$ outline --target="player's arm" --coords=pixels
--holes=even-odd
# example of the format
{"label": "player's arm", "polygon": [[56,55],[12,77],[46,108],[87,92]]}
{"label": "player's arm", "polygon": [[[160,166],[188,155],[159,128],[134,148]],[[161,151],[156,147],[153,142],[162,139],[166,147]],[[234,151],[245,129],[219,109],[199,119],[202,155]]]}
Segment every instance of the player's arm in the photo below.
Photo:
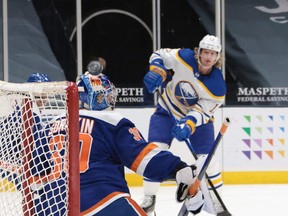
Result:
{"label": "player's arm", "polygon": [[144,77],[144,83],[150,93],[153,93],[156,89],[156,88],[160,87],[162,83],[166,80],[168,74],[168,70],[173,69],[172,65],[174,64],[176,57],[175,59],[175,54],[176,50],[174,49],[160,49],[155,52],[150,56],[149,63],[149,70],[145,76]]}
{"label": "player's arm", "polygon": [[223,96],[223,100],[211,100],[203,99],[203,98],[199,100],[198,101],[187,115],[186,118],[189,118],[190,116],[194,118],[193,121],[194,122],[196,127],[207,123],[209,122],[215,113],[223,103],[224,98]]}
{"label": "player's arm", "polygon": [[184,118],[180,119],[179,124],[177,124],[173,127],[172,132],[173,136],[180,141],[182,141],[190,137],[190,135],[194,133],[196,127],[207,123],[209,122],[218,108],[223,104],[225,96],[226,90],[226,86],[224,81],[220,70],[216,70],[214,75],[207,81],[203,82],[199,81],[199,85],[201,86],[203,91],[202,96]]}
{"label": "player's arm", "polygon": [[174,155],[168,151],[162,151],[156,144],[152,143],[148,143],[143,137],[133,123],[126,119],[125,119],[120,122],[115,131],[109,130],[113,133],[116,134],[115,141],[113,145],[116,150],[117,148],[117,156],[124,165],[138,174],[147,178],[152,179],[156,181],[163,181],[169,179],[175,179],[176,172],[187,165],[178,157]]}
{"label": "player's arm", "polygon": [[118,152],[118,157],[124,165],[140,175],[155,181],[163,181],[169,179],[176,179],[178,186],[176,194],[177,201],[182,202],[187,198],[186,204],[188,210],[195,213],[201,211],[204,202],[201,190],[193,197],[188,196],[188,190],[192,185],[195,177],[197,173],[196,170],[197,165],[189,166],[178,157],[174,155],[170,152],[161,150],[155,143],[147,143],[135,126],[129,120],[124,120],[118,127],[117,134],[116,141],[116,148]]}
{"label": "player's arm", "polygon": [[202,125],[207,123],[213,119],[213,115],[218,108],[222,105],[222,101],[211,101],[204,99],[200,99],[194,106],[190,112],[184,117],[180,119],[179,123],[173,126],[172,130],[172,134],[177,140],[182,141],[190,137],[195,131],[198,126]]}

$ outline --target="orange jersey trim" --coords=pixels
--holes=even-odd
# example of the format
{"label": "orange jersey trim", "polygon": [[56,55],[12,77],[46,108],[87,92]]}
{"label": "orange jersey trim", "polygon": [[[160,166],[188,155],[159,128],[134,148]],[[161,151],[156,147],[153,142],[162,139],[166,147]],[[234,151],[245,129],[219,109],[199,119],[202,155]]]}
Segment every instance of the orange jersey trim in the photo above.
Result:
{"label": "orange jersey trim", "polygon": [[135,173],[138,168],[141,162],[146,155],[154,149],[158,147],[156,144],[152,143],[151,143],[147,145],[141,152],[134,161],[130,168],[132,170],[133,170]]}

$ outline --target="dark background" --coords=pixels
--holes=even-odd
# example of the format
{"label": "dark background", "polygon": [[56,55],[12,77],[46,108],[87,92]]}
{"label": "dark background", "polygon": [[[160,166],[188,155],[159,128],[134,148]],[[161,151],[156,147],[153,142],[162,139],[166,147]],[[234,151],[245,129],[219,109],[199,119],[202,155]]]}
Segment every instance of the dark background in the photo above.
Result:
{"label": "dark background", "polygon": [[[83,71],[85,71],[87,63],[91,57],[103,57],[107,63],[106,73],[117,87],[143,87],[143,78],[148,69],[148,60],[153,51],[153,45],[152,38],[144,27],[134,19],[124,14],[118,13],[104,13],[89,20],[82,29]],[[67,80],[74,81],[77,75],[76,33],[71,42],[69,39],[76,25],[76,5],[74,0],[34,0],[33,3],[38,14],[53,51],[65,72]],[[161,1],[161,48],[193,48],[197,46],[202,37],[207,33],[202,26],[201,21],[185,0],[180,1]],[[111,9],[115,9],[131,13],[139,18],[152,30],[152,1],[128,0],[107,0],[103,1],[91,0],[82,0],[82,23],[88,17],[97,12]],[[141,105],[153,105],[153,96],[148,94],[144,88],[145,96],[145,102]]]}
{"label": "dark background", "polygon": [[[101,56],[105,58],[107,62],[107,71],[109,71],[110,79],[119,84],[123,84],[132,83],[139,84],[147,70],[149,56],[153,53],[152,39],[146,30],[135,20],[128,16],[117,13],[106,13],[95,17],[88,22],[82,29],[83,57],[83,70],[86,70],[87,61],[94,56]],[[68,80],[74,80],[77,74],[76,69],[76,34],[71,42],[69,40],[73,30],[76,26],[76,20],[75,16],[76,6],[74,0],[34,0],[33,2],[42,23],[43,27],[56,56],[65,70],[66,74]],[[162,1],[161,6],[161,47],[174,48],[188,47],[192,48],[197,46],[202,37],[207,33],[201,25],[201,21],[189,6],[187,2],[183,1]],[[148,25],[152,31],[152,1],[128,0],[107,0],[103,1],[87,0],[82,0],[82,21],[94,13],[100,11],[115,9],[126,11],[137,16]]]}
{"label": "dark background", "polygon": [[[246,0],[242,2],[231,0],[225,4],[225,19],[226,57],[225,61],[226,67],[225,75],[227,85],[226,106],[287,106],[288,100],[283,102],[237,102],[239,88],[251,87],[256,89],[258,87],[287,87],[286,81],[287,71],[285,64],[287,53],[287,43],[283,43],[285,36],[283,32],[288,24],[283,25],[271,22],[269,13],[265,13],[254,8],[261,5],[271,8],[277,7],[276,3],[272,3],[268,0],[258,1]],[[144,88],[144,103],[130,103],[116,105],[141,106],[154,105],[153,96],[147,93],[143,84],[143,78],[148,69],[148,63],[149,57],[153,51],[153,45],[152,38],[144,27],[134,19],[124,14],[114,12],[96,16],[82,27],[83,71],[86,71],[86,66],[90,57],[104,57],[107,62],[107,69],[106,73],[112,82],[119,88]],[[161,0],[161,48],[189,48],[193,49],[206,34],[215,34],[214,1],[206,0],[199,1],[195,0],[183,0],[175,1]],[[67,80],[74,81],[77,75],[76,44],[76,35],[70,40],[71,35],[76,26],[76,0],[32,0],[53,51],[65,73]],[[137,16],[152,30],[152,0],[143,1],[139,0],[82,0],[82,22],[91,15],[103,11],[115,9]],[[274,15],[288,18],[288,12]],[[288,95],[277,95],[283,97],[288,99]],[[269,34],[269,38],[264,36]]]}

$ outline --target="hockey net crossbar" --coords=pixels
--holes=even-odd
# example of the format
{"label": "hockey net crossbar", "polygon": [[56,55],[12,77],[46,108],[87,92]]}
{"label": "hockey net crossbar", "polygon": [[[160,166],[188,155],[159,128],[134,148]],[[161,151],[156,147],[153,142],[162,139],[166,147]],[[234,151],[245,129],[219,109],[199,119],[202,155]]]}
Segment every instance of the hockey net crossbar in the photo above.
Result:
{"label": "hockey net crossbar", "polygon": [[[21,215],[25,216],[40,215],[79,215],[79,184],[79,161],[74,159],[79,157],[79,125],[78,92],[77,85],[72,82],[22,83],[24,84],[12,83],[0,81],[0,215]],[[59,117],[62,117],[61,126],[61,130],[50,132]]]}

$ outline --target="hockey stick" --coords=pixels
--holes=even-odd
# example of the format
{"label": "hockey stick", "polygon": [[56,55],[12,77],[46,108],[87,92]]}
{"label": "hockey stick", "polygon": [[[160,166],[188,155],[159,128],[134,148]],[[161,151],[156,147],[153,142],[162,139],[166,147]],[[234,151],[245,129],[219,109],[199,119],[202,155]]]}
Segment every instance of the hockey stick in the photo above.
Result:
{"label": "hockey stick", "polygon": [[[212,190],[222,207],[224,211],[229,212],[223,201],[220,196],[207,174],[206,173],[206,177],[209,184]],[[160,89],[156,89],[156,92],[158,96],[162,101],[166,107],[166,108],[170,115],[172,119],[173,119],[176,124],[178,124],[178,122],[172,113],[163,97],[162,96],[159,90]],[[185,142],[187,146],[192,154],[195,160],[199,159],[198,158],[189,140],[190,139],[185,139]],[[183,202],[183,207],[182,205],[180,212],[179,210],[178,216],[179,216],[183,215],[184,216],[188,215],[188,212],[184,203]],[[186,213],[183,212],[183,210],[186,210]]]}
{"label": "hockey stick", "polygon": [[200,186],[201,181],[206,172],[207,169],[216,150],[223,136],[231,122],[231,121],[229,117],[226,117],[223,122],[219,132],[208,155],[204,163],[202,168],[199,173],[193,184],[189,189],[189,195],[193,196],[196,195],[197,192]]}
{"label": "hockey stick", "polygon": [[[231,120],[227,117],[226,117],[223,122],[219,132],[217,136],[207,157],[198,175],[193,184],[189,189],[189,192],[188,192],[190,196],[195,196],[197,193],[200,186],[201,181],[205,173],[207,178],[207,176],[206,171],[216,150],[223,136],[231,122]],[[185,203],[183,203],[181,208],[178,214],[178,216],[187,216],[189,213],[185,205]],[[224,213],[227,215],[231,215],[231,214],[228,210],[223,208],[224,209],[223,213]]]}

